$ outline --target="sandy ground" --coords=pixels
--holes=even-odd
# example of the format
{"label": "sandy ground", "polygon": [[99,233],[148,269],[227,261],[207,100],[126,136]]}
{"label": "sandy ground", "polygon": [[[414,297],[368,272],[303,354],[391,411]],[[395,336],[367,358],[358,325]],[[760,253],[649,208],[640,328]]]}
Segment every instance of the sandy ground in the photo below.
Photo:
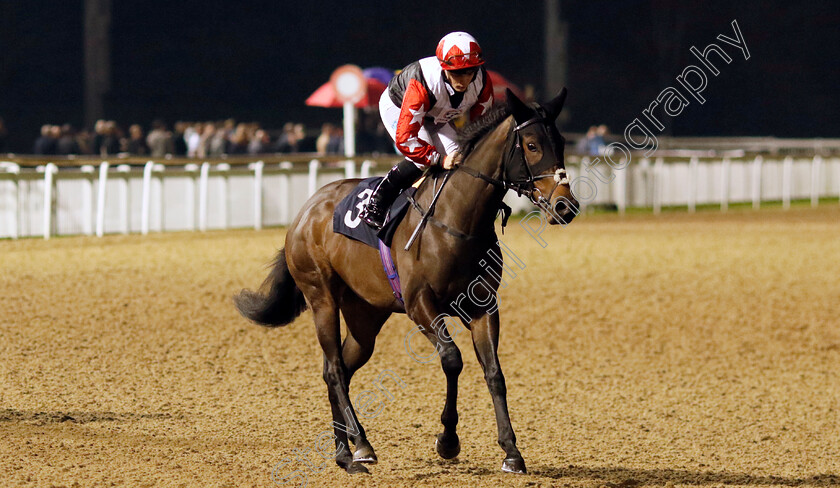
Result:
{"label": "sandy ground", "polygon": [[[362,420],[381,461],[368,474],[351,477],[331,464],[316,474],[297,461],[279,469],[278,476],[307,472],[309,486],[576,486],[591,487],[760,485],[765,486],[840,486],[840,208],[836,204],[816,210],[711,212],[655,216],[590,216],[544,234],[549,246],[541,248],[514,224],[502,238],[528,265],[502,292],[501,362],[506,375],[513,422],[530,474],[503,474],[490,397],[467,336],[457,337],[465,358],[459,401],[462,453],[456,461],[441,461],[432,448],[444,399],[444,378],[438,364],[418,364],[405,352],[403,339],[411,326],[404,316],[393,317],[381,334],[373,360],[354,378],[353,391],[369,390],[382,370],[391,370],[405,382],[375,418]],[[241,288],[259,285],[283,230],[9,241],[0,244],[0,486],[274,486],[270,472],[284,459],[311,448],[330,420],[326,389],[321,378],[321,357],[309,312],[288,328],[264,329],[245,322],[234,310],[230,296]]]}

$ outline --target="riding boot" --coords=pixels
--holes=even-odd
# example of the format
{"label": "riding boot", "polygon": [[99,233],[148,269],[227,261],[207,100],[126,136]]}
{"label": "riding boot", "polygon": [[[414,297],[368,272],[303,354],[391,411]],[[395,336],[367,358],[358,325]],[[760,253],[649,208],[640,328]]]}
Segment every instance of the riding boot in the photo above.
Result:
{"label": "riding boot", "polygon": [[373,192],[361,215],[363,221],[377,230],[382,228],[389,208],[401,192],[412,185],[423,174],[423,170],[419,168],[410,160],[404,160],[396,165],[391,169]]}

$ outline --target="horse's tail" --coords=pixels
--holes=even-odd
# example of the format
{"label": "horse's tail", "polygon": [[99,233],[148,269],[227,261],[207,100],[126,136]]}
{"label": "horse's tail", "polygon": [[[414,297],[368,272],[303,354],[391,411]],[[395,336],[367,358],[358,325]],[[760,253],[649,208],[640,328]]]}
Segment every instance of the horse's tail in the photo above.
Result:
{"label": "horse's tail", "polygon": [[258,291],[244,289],[238,294],[234,296],[234,303],[239,312],[246,318],[258,324],[269,327],[288,325],[308,307],[301,291],[297,286],[289,271],[286,260],[285,249],[281,249],[272,265],[270,272]]}

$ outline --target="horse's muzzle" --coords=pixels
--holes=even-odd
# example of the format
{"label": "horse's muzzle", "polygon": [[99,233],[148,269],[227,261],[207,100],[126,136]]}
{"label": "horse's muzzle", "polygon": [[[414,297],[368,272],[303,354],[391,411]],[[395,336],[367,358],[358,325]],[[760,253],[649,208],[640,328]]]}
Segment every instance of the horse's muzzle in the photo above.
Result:
{"label": "horse's muzzle", "polygon": [[553,213],[550,224],[554,225],[561,224],[569,224],[579,212],[577,201],[572,200],[568,200],[564,198],[559,198],[554,204],[552,209]]}

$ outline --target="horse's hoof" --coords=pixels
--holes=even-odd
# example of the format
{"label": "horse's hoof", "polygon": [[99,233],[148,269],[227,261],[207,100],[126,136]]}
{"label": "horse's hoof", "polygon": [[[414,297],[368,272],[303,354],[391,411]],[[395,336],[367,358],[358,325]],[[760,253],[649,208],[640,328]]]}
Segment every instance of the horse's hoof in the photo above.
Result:
{"label": "horse's hoof", "polygon": [[353,455],[353,462],[361,463],[376,464],[378,461],[377,457],[372,447],[368,446],[358,448]]}
{"label": "horse's hoof", "polygon": [[356,462],[352,462],[347,468],[346,470],[348,474],[369,473],[369,471],[363,464]]}
{"label": "horse's hoof", "polygon": [[528,473],[525,466],[524,459],[520,458],[508,458],[503,461],[502,467],[502,471],[506,472],[523,474]]}
{"label": "horse's hoof", "polygon": [[458,436],[454,435],[454,439],[445,439],[443,434],[438,434],[435,444],[436,452],[444,459],[451,459],[456,457],[460,452],[460,442]]}

